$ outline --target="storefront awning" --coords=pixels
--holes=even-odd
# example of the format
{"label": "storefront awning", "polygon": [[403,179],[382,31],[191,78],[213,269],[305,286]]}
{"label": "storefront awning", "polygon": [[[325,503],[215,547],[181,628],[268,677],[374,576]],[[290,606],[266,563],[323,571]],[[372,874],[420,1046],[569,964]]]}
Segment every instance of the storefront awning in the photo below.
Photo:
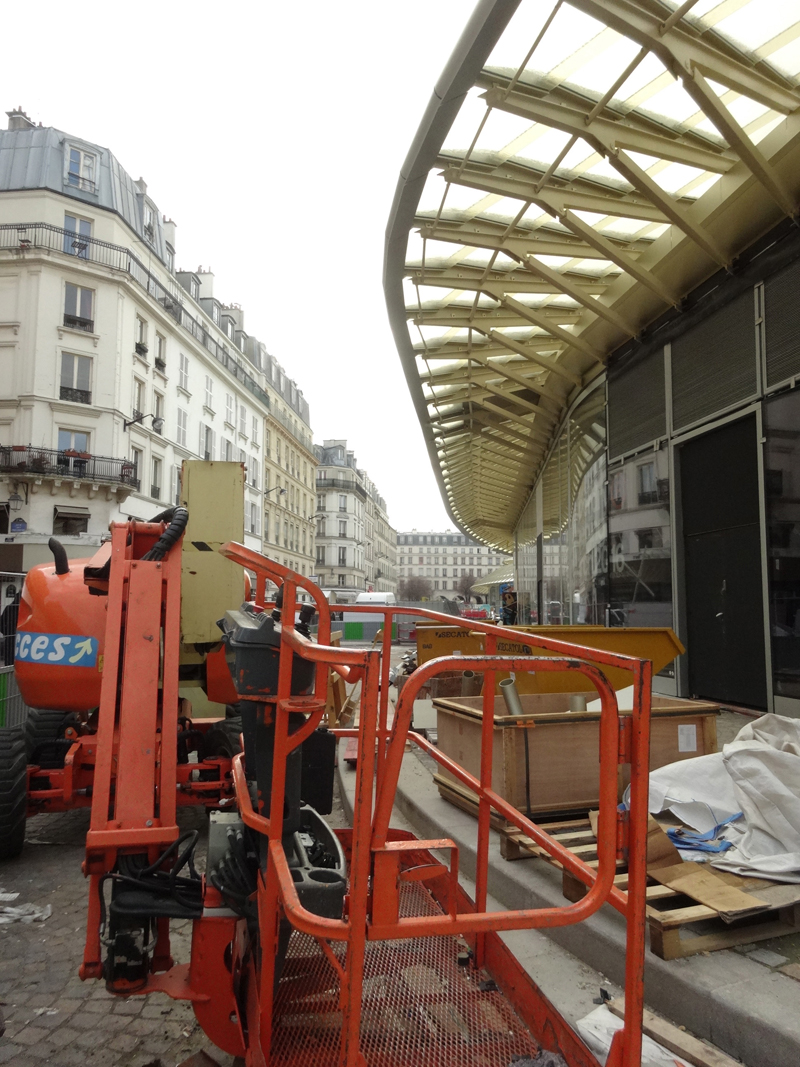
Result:
{"label": "storefront awning", "polygon": [[76,506],[55,506],[54,511],[55,517],[62,518],[88,518],[90,515],[90,510],[88,507]]}

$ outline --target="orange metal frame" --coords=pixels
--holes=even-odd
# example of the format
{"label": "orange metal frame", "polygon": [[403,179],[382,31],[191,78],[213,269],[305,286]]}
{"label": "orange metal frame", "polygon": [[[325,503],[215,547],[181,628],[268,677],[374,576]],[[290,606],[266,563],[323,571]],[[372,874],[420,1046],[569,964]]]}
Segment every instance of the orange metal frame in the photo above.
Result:
{"label": "orange metal frame", "polygon": [[[624,1027],[615,1035],[608,1060],[610,1067],[640,1067],[641,1056],[644,964],[647,806],[651,669],[650,662],[577,646],[538,633],[529,639],[554,657],[497,656],[496,641],[510,635],[505,628],[469,619],[466,628],[486,633],[486,655],[440,658],[417,669],[404,686],[389,727],[389,670],[393,616],[415,615],[453,624],[453,617],[426,610],[368,605],[363,610],[385,616],[381,651],[330,647],[330,607],[319,589],[307,579],[241,545],[229,542],[219,551],[257,575],[256,598],[263,605],[266,578],[283,587],[283,626],[277,697],[262,701],[274,708],[275,736],[270,812],[283,812],[287,756],[318,724],[324,711],[328,668],[362,684],[358,730],[335,730],[339,737],[358,737],[359,746],[352,832],[339,832],[349,859],[349,891],[343,919],[322,918],[302,907],[282,846],[283,820],[266,818],[263,800],[253,806],[239,755],[233,762],[235,795],[243,822],[267,839],[267,860],[257,891],[260,946],[250,945],[244,921],[219,910],[219,894],[206,886],[204,918],[194,921],[192,963],[152,974],[144,992],[159,990],[192,1001],[199,1023],[219,1046],[255,1067],[269,1064],[280,916],[316,940],[339,977],[339,1008],[342,1020],[339,1060],[341,1067],[364,1067],[359,1039],[365,953],[368,942],[460,934],[469,941],[479,966],[486,966],[539,1038],[549,1032],[572,1067],[590,1067],[597,1062],[504,947],[497,931],[563,926],[590,917],[606,900],[626,916],[627,932]],[[594,684],[601,701],[598,866],[595,872],[491,789],[495,671],[580,672]],[[132,720],[123,685],[119,708],[120,749],[115,812],[107,819],[108,793],[97,795],[87,845],[87,873],[110,869],[115,849],[157,850],[174,840],[174,769],[164,745],[161,750],[161,789],[154,776],[155,760],[143,761],[129,745],[152,743],[159,706],[162,732],[170,729],[178,663],[169,663],[165,640],[163,700],[137,686],[139,711]],[[406,741],[418,745],[479,796],[478,839],[474,902],[458,886],[458,849],[452,840],[417,841],[391,830],[389,824]],[[563,907],[487,912],[491,808],[524,831],[590,888],[583,900]],[[410,729],[415,694],[434,674],[451,669],[482,671],[485,675],[480,778],[474,777]],[[176,623],[173,579],[138,573],[115,529],[109,611],[120,625],[124,581],[129,583],[124,665],[126,674],[132,658],[137,679],[159,677],[150,647],[141,647],[142,624],[130,629],[136,590],[158,602],[166,636]],[[405,917],[399,915],[398,882],[419,877],[441,905],[441,915]],[[615,693],[602,672],[605,665],[629,670],[635,691],[632,716],[619,717]],[[310,593],[320,615],[317,645],[294,630],[298,588]],[[294,654],[317,664],[313,697],[291,697],[291,673]],[[98,976],[97,905],[90,913],[84,976]],[[631,764],[631,811],[617,812],[617,764]],[[629,878],[627,900],[613,885],[618,849],[627,849]],[[99,737],[98,768],[109,779],[112,742],[108,732]],[[103,701],[115,697],[119,664],[107,665]],[[168,957],[168,931],[161,931],[152,971],[160,971]],[[155,819],[151,801],[171,780],[173,797]],[[289,715],[300,710],[308,719],[301,731],[289,734]],[[333,941],[346,942],[346,963],[330,949]],[[145,775],[147,787],[131,790],[131,775]],[[449,869],[431,852],[450,852]],[[527,635],[514,630],[514,641],[525,645]],[[177,552],[164,566],[176,569]],[[168,593],[157,596],[159,580]]]}

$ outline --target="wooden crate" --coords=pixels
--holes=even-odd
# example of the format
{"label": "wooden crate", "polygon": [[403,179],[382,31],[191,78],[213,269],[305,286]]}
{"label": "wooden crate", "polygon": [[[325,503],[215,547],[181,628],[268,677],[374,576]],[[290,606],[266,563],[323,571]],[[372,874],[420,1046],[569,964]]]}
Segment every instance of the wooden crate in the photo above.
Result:
{"label": "wooden crate", "polygon": [[[502,697],[494,697],[493,789],[519,810],[526,811],[528,791],[530,796],[530,809],[533,814],[591,810],[599,804],[599,712],[568,712],[570,694],[521,694],[524,719],[509,716]],[[652,694],[650,769],[716,751],[716,721],[718,705]],[[435,699],[439,749],[479,778],[482,712],[482,696]],[[628,784],[628,767],[619,768],[619,794]],[[442,793],[442,782],[458,784],[446,771],[436,777]],[[528,752],[526,772],[526,737]]]}

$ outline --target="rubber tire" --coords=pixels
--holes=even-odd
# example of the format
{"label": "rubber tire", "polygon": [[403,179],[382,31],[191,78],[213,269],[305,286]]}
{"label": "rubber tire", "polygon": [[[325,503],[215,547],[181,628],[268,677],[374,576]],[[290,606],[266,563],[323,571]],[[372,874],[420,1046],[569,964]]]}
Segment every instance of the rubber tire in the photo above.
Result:
{"label": "rubber tire", "polygon": [[25,724],[26,750],[29,757],[39,743],[56,739],[59,735],[62,723],[69,713],[63,710],[41,709],[32,708],[28,710],[28,714]]}
{"label": "rubber tire", "polygon": [[206,758],[223,757],[231,758],[241,751],[240,738],[242,730],[241,716],[228,718],[217,723],[206,732],[204,740],[204,754]]}
{"label": "rubber tire", "polygon": [[24,844],[27,807],[27,756],[25,726],[0,728],[0,861],[15,858],[21,853]]}

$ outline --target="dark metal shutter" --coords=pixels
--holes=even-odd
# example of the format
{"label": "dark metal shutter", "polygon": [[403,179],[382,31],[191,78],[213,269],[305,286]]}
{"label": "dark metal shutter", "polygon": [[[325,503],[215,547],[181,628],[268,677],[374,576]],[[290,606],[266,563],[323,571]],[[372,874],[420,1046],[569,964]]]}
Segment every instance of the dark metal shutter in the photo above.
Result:
{"label": "dark metal shutter", "polygon": [[800,374],[800,260],[766,281],[764,285],[765,301],[766,372],[768,387]]}
{"label": "dark metal shutter", "polygon": [[666,435],[666,410],[663,347],[649,353],[643,358],[629,362],[618,369],[610,366],[608,374],[608,424],[609,456],[612,459]]}
{"label": "dark metal shutter", "polygon": [[673,428],[679,429],[754,395],[757,389],[754,298],[753,291],[749,289],[672,342],[672,386]]}

